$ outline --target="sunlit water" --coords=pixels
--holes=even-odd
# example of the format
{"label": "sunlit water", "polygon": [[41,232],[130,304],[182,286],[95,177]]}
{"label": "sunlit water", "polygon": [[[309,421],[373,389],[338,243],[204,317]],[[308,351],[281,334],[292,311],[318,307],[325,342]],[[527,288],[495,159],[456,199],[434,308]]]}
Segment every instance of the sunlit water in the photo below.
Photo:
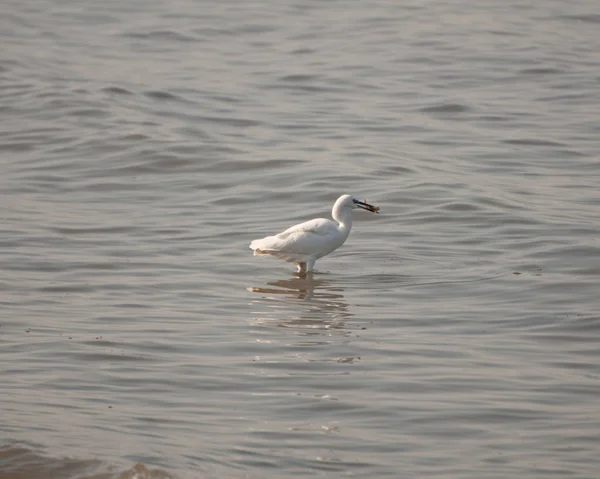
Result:
{"label": "sunlit water", "polygon": [[[2,251],[0,339],[0,478],[248,478],[319,477],[525,479],[553,477],[596,478],[600,469],[600,241],[598,230],[600,207],[600,19],[596,2],[279,2],[112,1],[49,2],[8,0],[0,20],[0,168]],[[310,218],[328,215],[333,201],[346,192],[380,205],[381,215],[355,211],[353,232],[344,247],[318,262],[313,277],[297,278],[288,263],[252,256],[248,242]]]}

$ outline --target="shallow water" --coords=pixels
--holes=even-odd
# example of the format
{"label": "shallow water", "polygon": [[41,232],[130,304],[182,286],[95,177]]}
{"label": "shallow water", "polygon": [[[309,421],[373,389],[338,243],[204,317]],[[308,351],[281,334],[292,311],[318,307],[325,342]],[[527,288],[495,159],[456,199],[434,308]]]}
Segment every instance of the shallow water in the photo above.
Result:
{"label": "shallow water", "polygon": [[[524,4],[520,2],[214,2],[12,2],[0,23],[0,168],[2,251],[0,342],[0,478],[285,477],[594,478],[600,468],[600,327],[599,150],[600,19],[595,2]],[[315,216],[327,216],[336,197],[350,191],[382,207],[380,216],[356,211],[353,233],[342,249],[317,262],[315,276],[298,279],[288,263],[252,256],[248,242]]]}

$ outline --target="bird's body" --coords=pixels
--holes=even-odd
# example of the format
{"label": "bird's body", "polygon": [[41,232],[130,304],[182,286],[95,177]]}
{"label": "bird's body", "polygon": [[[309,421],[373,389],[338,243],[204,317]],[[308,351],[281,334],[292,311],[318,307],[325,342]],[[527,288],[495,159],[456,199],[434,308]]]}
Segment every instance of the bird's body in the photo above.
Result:
{"label": "bird's body", "polygon": [[335,203],[332,211],[333,221],[322,218],[314,219],[291,227],[279,234],[252,241],[249,247],[254,250],[254,255],[270,255],[298,265],[298,273],[304,273],[312,271],[316,260],[332,252],[341,246],[346,240],[351,230],[352,224],[351,210],[357,208],[362,208],[374,212],[378,212],[380,208],[355,199],[349,195],[343,195]]}

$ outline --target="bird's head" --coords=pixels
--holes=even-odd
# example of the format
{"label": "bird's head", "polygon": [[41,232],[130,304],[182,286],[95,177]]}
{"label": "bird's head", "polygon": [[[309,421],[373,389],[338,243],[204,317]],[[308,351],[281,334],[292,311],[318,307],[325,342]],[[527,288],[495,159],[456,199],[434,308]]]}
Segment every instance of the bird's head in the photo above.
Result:
{"label": "bird's head", "polygon": [[336,201],[336,205],[333,207],[337,206],[341,209],[350,209],[350,210],[358,208],[364,209],[371,212],[379,213],[380,209],[379,206],[372,205],[363,200],[363,201],[359,200],[354,197],[350,195],[343,195]]}

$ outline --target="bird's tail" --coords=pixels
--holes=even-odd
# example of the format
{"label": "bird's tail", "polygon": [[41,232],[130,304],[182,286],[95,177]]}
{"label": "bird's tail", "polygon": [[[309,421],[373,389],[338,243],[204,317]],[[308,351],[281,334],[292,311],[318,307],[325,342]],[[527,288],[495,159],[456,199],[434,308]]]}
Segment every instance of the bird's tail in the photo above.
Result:
{"label": "bird's tail", "polygon": [[262,244],[266,238],[261,239],[254,240],[249,244],[250,249],[254,250],[254,254],[255,256],[269,254],[266,250],[261,249]]}

